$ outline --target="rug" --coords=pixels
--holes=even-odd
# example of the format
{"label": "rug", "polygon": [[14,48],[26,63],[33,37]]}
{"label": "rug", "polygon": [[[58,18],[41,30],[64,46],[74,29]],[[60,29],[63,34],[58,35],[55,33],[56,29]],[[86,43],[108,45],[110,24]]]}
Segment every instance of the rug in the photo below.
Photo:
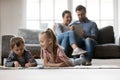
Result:
{"label": "rug", "polygon": [[4,66],[0,67],[0,70],[15,70],[28,69],[32,70],[37,69],[120,69],[120,66],[114,65],[102,65],[96,66],[98,65],[94,66],[81,66],[67,67],[45,67],[41,65],[40,65],[36,67],[31,67],[27,68],[23,67],[2,67]]}
{"label": "rug", "polygon": [[17,68],[13,67],[8,67],[0,66],[0,70],[10,70],[23,69],[120,69],[120,59],[93,59],[92,61],[92,65],[90,66],[85,66],[79,65],[81,66],[67,67],[45,67],[43,66],[43,62],[39,59],[36,61],[38,62],[38,66],[36,67],[32,67],[28,68],[20,67]]}
{"label": "rug", "polygon": [[103,65],[99,66],[80,66],[68,67],[44,67],[44,69],[120,69],[120,66],[114,65]]}

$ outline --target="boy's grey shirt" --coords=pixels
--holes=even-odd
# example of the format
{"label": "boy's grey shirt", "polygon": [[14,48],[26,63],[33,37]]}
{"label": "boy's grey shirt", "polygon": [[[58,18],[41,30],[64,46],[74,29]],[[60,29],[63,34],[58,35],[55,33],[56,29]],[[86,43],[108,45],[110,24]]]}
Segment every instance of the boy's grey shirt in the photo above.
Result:
{"label": "boy's grey shirt", "polygon": [[18,61],[21,66],[21,67],[25,67],[25,64],[29,62],[29,61],[33,64],[31,65],[37,66],[37,63],[33,57],[32,59],[31,53],[29,51],[25,50],[24,51],[24,52],[22,56],[22,59],[19,59],[16,54],[12,51],[10,53],[6,61],[5,66],[8,67],[14,67],[14,61]]}

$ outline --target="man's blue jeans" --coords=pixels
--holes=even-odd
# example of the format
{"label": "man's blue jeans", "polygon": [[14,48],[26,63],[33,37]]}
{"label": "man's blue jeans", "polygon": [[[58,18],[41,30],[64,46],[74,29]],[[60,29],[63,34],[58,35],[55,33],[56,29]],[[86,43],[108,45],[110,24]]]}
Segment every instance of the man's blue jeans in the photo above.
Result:
{"label": "man's blue jeans", "polygon": [[92,61],[93,52],[95,44],[96,45],[97,45],[97,41],[91,38],[84,38],[76,37],[76,40],[78,47],[83,48],[87,51],[86,56],[86,60],[90,62]]}

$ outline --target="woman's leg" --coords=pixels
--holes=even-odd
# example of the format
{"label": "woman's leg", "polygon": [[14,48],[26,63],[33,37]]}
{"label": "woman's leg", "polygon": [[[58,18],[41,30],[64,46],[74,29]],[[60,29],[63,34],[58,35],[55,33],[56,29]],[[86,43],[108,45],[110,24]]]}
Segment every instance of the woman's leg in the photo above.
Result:
{"label": "woman's leg", "polygon": [[75,32],[73,31],[68,31],[69,41],[70,44],[73,49],[75,49],[77,47],[75,37]]}
{"label": "woman's leg", "polygon": [[57,37],[58,43],[63,47],[65,52],[68,57],[71,57],[72,49],[70,46],[69,39],[69,33],[67,32],[65,32],[63,33],[58,36]]}
{"label": "woman's leg", "polygon": [[[81,43],[81,38],[80,37],[76,35],[74,31],[69,31],[69,40],[70,44],[73,49],[73,54],[71,55],[78,55],[86,53],[86,51],[78,47],[78,45],[82,45],[78,43]],[[78,41],[78,42],[77,43],[77,41]]]}
{"label": "woman's leg", "polygon": [[[58,36],[57,37],[58,43],[64,47],[65,48],[67,47],[65,46],[69,45],[74,49],[78,47],[76,43],[76,42],[75,38],[76,40],[74,31],[68,31],[66,32],[65,32],[61,34]],[[67,42],[67,45],[66,44]]]}
{"label": "woman's leg", "polygon": [[61,45],[62,41],[64,37],[63,34],[61,34],[57,36],[57,40],[60,45]]}
{"label": "woman's leg", "polygon": [[[59,44],[63,47],[66,54],[70,56],[71,54],[71,52],[72,54],[73,55],[79,55],[85,53],[86,53],[86,51],[79,48],[78,47],[76,43],[76,39],[75,36],[76,38],[74,31],[69,31],[65,32],[61,34],[57,37]],[[73,53],[72,53],[72,49],[74,50],[73,51]],[[73,48],[71,49],[71,47]],[[80,39],[79,38],[79,40],[80,40]]]}

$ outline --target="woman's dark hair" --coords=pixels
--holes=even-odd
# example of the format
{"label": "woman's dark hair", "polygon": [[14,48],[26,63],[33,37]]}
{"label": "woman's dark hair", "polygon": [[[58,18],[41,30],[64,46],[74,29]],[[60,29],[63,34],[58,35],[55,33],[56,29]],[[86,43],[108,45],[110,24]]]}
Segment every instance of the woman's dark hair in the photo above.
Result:
{"label": "woman's dark hair", "polygon": [[84,6],[80,5],[79,4],[76,8],[76,11],[79,11],[84,10],[86,13],[86,8]]}
{"label": "woman's dark hair", "polygon": [[65,14],[70,13],[71,15],[71,11],[67,10],[66,10],[64,11],[63,11],[62,16],[63,18]]}

